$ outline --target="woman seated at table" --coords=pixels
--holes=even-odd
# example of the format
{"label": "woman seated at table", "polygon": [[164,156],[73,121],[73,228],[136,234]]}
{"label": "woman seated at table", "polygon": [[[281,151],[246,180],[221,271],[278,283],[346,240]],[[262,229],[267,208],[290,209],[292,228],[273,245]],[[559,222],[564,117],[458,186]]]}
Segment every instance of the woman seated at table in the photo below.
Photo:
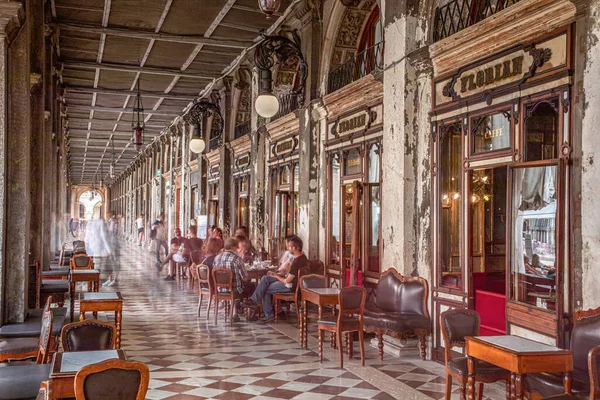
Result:
{"label": "woman seated at table", "polygon": [[243,303],[244,308],[258,309],[261,302],[263,311],[265,317],[258,322],[267,323],[274,320],[274,312],[272,302],[272,295],[278,293],[283,293],[294,292],[297,284],[297,276],[300,269],[309,266],[308,258],[302,253],[303,243],[301,239],[295,236],[288,240],[288,247],[294,257],[294,260],[291,265],[288,273],[285,277],[271,270],[267,276],[262,277],[257,288],[254,292],[250,299]]}
{"label": "woman seated at table", "polygon": [[205,257],[201,264],[205,265],[212,268],[214,260],[217,255],[221,250],[223,248],[223,244],[222,240],[215,238],[210,238],[207,242],[205,250]]}

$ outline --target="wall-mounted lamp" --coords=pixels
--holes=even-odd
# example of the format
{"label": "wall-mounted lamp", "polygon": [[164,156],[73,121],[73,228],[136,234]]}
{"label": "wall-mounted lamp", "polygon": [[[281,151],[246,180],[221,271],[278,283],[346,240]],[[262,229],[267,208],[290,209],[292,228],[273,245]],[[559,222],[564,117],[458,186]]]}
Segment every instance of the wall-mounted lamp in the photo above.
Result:
{"label": "wall-mounted lamp", "polygon": [[261,33],[263,39],[256,48],[255,55],[255,64],[258,68],[260,72],[260,83],[259,95],[255,102],[255,109],[260,116],[264,118],[270,118],[276,115],[279,110],[280,103],[276,96],[272,93],[272,75],[271,68],[277,64],[287,63],[291,59],[296,59],[299,65],[299,86],[291,92],[296,98],[298,107],[304,106],[304,98],[305,84],[307,76],[308,67],[300,48],[300,39],[296,32],[292,32],[293,40],[283,36],[267,36]]}
{"label": "wall-mounted lamp", "polygon": [[194,124],[194,130],[189,145],[191,151],[196,154],[201,153],[205,150],[206,146],[203,133],[203,127],[205,118],[212,116],[216,118],[219,125],[219,132],[222,133],[224,126],[224,121],[219,106],[206,100],[195,100],[185,119],[187,123]]}

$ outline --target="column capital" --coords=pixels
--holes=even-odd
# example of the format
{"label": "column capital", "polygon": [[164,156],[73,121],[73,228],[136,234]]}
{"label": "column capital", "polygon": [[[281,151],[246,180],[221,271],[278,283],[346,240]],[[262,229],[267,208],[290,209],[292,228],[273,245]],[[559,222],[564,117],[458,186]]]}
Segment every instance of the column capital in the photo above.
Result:
{"label": "column capital", "polygon": [[13,34],[17,32],[19,27],[20,27],[25,19],[25,13],[23,5],[20,1],[0,1],[0,36],[5,36],[11,38]]}

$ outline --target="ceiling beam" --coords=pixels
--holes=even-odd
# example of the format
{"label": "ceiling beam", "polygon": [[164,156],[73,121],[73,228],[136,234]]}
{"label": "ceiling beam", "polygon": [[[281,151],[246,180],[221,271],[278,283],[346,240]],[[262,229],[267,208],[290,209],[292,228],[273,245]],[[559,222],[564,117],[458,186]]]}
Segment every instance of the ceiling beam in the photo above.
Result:
{"label": "ceiling beam", "polygon": [[[137,91],[125,90],[119,90],[96,88],[92,88],[77,86],[66,86],[65,88],[67,93],[85,93],[89,94],[96,93],[101,94],[118,95],[125,96],[130,95],[132,96],[137,94]],[[197,96],[183,94],[171,93],[167,94],[162,92],[150,91],[140,91],[141,97],[157,98],[161,98],[175,100],[179,100],[190,101],[194,100]]]}
{"label": "ceiling beam", "polygon": [[[132,114],[134,109],[128,108],[130,109],[115,107],[91,106],[83,105],[67,104],[67,111],[72,110],[108,112]],[[167,110],[145,110],[144,114],[149,114],[166,116],[170,117],[172,116],[177,117],[183,113],[183,108],[180,110],[169,109]]]}
{"label": "ceiling beam", "polygon": [[[85,118],[73,117],[67,117],[67,121],[80,122],[100,122],[123,125],[131,125],[131,121],[117,121],[110,119]],[[167,127],[169,125],[155,125],[146,123],[145,128],[156,128],[161,130]],[[95,131],[92,129],[88,131]]]}
{"label": "ceiling beam", "polygon": [[253,40],[239,40],[228,38],[207,38],[203,36],[191,35],[177,35],[173,34],[159,33],[152,31],[127,28],[119,28],[115,27],[105,28],[99,25],[92,25],[73,22],[67,22],[65,21],[58,24],[61,29],[90,33],[103,34],[122,37],[164,41],[180,43],[197,44],[202,44],[221,47],[229,47],[233,48],[244,49],[254,44]]}
{"label": "ceiling beam", "polygon": [[259,32],[261,28],[253,27],[245,25],[236,24],[232,23],[222,22],[219,24],[222,28],[223,27],[240,30],[250,32],[258,35]]}
{"label": "ceiling beam", "polygon": [[55,7],[57,9],[65,9],[79,11],[93,12],[97,12],[102,13],[105,9],[102,7],[83,6],[75,5],[60,4],[56,4]]}
{"label": "ceiling beam", "polygon": [[[242,5],[235,5],[231,8],[242,11],[258,13],[263,14],[263,13],[258,7],[254,7]],[[273,15],[277,17],[280,17],[284,14],[280,13],[274,13]]]}
{"label": "ceiling beam", "polygon": [[195,79],[212,80],[219,77],[218,73],[210,75],[206,74],[184,73],[180,70],[176,69],[172,69],[149,67],[140,67],[136,65],[132,65],[111,63],[96,63],[83,60],[71,59],[64,59],[60,61],[65,66],[63,67],[78,69],[95,69],[118,71],[123,72],[144,73],[170,76],[177,75],[183,77]]}

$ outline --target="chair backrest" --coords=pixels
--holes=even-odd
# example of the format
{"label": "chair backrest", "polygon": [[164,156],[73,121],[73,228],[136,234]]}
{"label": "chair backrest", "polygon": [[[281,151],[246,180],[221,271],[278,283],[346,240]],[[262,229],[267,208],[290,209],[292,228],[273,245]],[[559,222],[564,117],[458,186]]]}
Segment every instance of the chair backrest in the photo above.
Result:
{"label": "chair backrest", "polygon": [[428,286],[427,281],[420,277],[405,277],[398,273],[394,268],[389,268],[381,277],[377,285],[376,292],[376,303],[378,307],[386,311],[390,311],[429,317],[429,313],[427,308]]}
{"label": "chair backrest", "polygon": [[300,304],[299,303],[301,296],[301,287],[300,280],[305,276],[310,274],[310,266],[305,267],[301,268],[298,271],[298,276],[296,277],[298,284],[296,285],[296,289],[295,294],[296,304]]}
{"label": "chair backrest", "polygon": [[108,350],[114,349],[117,329],[115,325],[111,323],[90,319],[72,323],[63,326],[61,333],[61,343],[64,351],[85,351]]}
{"label": "chair backrest", "polygon": [[[43,364],[49,362],[49,356],[48,352],[50,344],[52,334],[53,314],[51,310],[45,306],[44,309],[45,310],[42,319],[40,335],[38,341],[38,353],[36,359],[36,364]],[[51,301],[50,297],[47,302]]]}
{"label": "chair backrest", "polygon": [[133,361],[124,361],[116,359],[111,359],[99,363],[86,366],[80,369],[75,376],[75,395],[77,400],[142,400],[145,398],[149,383],[149,370],[145,363]]}
{"label": "chair backrest", "polygon": [[366,288],[358,286],[349,286],[341,289],[338,296],[339,305],[338,326],[341,326],[344,317],[351,316],[358,316],[360,322],[361,324],[363,320],[364,308],[367,296]]}
{"label": "chair backrest", "polygon": [[219,290],[231,292],[233,285],[233,277],[232,270],[225,268],[213,268],[212,273],[213,280],[214,286],[214,293],[218,294]]}
{"label": "chair backrest", "polygon": [[299,286],[304,289],[325,288],[327,287],[327,279],[322,275],[312,274],[308,274],[310,275],[305,275],[300,278],[298,287]]}
{"label": "chair backrest", "polygon": [[77,254],[72,257],[70,265],[71,269],[92,269],[93,265],[93,261],[91,257],[90,257],[86,254]]}
{"label": "chair backrest", "polygon": [[212,293],[214,285],[214,280],[212,276],[212,267],[204,264],[200,264],[198,268],[198,272],[200,285],[200,288],[208,288],[209,292]]}
{"label": "chair backrest", "polygon": [[588,367],[590,375],[590,399],[595,399],[600,396],[600,385],[598,373],[599,366],[600,360],[600,346],[594,346],[590,351],[588,357]]}
{"label": "chair backrest", "polygon": [[588,356],[592,348],[600,345],[600,307],[584,311],[577,311],[574,318],[574,325],[571,333],[570,348],[573,354],[573,378],[580,381],[583,380],[587,382],[588,377],[590,373],[588,369]]}
{"label": "chair backrest", "polygon": [[455,347],[459,347],[464,348],[466,343],[465,336],[475,336],[479,335],[480,327],[480,317],[479,313],[473,310],[463,309],[451,309],[440,314],[440,325],[445,349],[446,363],[450,360],[451,350]]}
{"label": "chair backrest", "polygon": [[308,273],[313,274],[324,275],[325,273],[325,267],[324,263],[320,260],[316,259],[316,260],[309,260],[310,272]]}

